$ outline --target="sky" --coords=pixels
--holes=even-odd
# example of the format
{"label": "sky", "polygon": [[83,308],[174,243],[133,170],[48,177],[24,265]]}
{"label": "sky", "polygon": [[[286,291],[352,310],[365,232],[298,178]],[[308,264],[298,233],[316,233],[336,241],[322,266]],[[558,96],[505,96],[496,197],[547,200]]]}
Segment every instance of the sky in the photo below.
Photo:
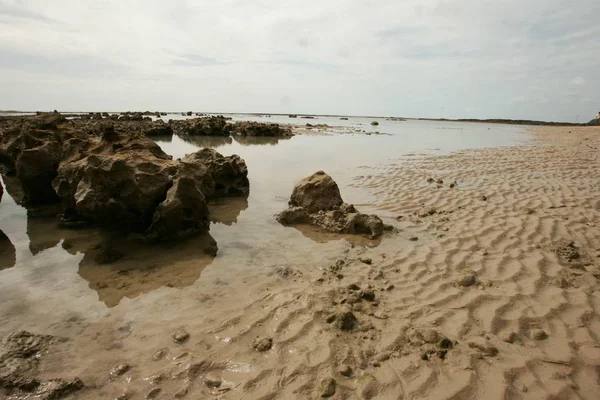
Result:
{"label": "sky", "polygon": [[454,118],[505,118],[584,122],[594,118],[600,109],[600,1],[596,0],[345,0],[196,0],[25,0],[0,0],[0,110],[118,111],[134,110],[290,113]]}

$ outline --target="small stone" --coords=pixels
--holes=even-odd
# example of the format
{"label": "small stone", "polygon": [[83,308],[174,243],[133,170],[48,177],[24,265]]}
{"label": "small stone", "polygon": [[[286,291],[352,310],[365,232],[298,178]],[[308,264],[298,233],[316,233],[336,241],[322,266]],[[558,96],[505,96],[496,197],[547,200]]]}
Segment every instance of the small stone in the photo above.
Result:
{"label": "small stone", "polygon": [[453,343],[452,342],[449,338],[445,337],[443,337],[438,343],[438,347],[440,347],[442,349],[450,349],[453,347]]}
{"label": "small stone", "polygon": [[487,250],[483,249],[482,250],[481,249],[479,253],[482,257],[483,256],[489,255],[488,254]]}
{"label": "small stone", "polygon": [[336,382],[333,378],[329,377],[325,378],[319,382],[318,389],[319,394],[321,398],[328,398],[334,395],[336,390]]}
{"label": "small stone", "polygon": [[375,292],[371,289],[365,289],[361,291],[361,297],[365,300],[372,302],[375,300]]}
{"label": "small stone", "polygon": [[339,374],[345,377],[349,377],[352,375],[352,371],[353,372],[351,367],[345,364],[344,364],[340,366],[338,370]]}
{"label": "small stone", "polygon": [[517,333],[510,331],[512,332],[508,332],[502,336],[502,340],[508,343],[514,343],[518,341],[518,337],[519,338]]}
{"label": "small stone", "polygon": [[370,258],[360,258],[360,261],[365,264],[370,265],[372,264],[372,259]]}
{"label": "small stone", "polygon": [[131,396],[130,393],[126,392],[125,392],[116,397],[116,400],[128,400],[130,397]]}
{"label": "small stone", "polygon": [[160,393],[161,392],[161,388],[157,387],[152,389],[146,394],[146,399],[153,399],[157,397]]}
{"label": "small stone", "polygon": [[271,349],[272,347],[273,339],[269,337],[264,337],[266,338],[257,338],[253,341],[252,346],[253,349],[260,352],[265,352]]}
{"label": "small stone", "polygon": [[430,178],[427,179],[427,183],[430,184],[434,182],[435,181],[434,179],[430,177]]}
{"label": "small stone", "polygon": [[388,360],[391,358],[392,352],[390,351],[382,351],[375,356],[375,360],[378,362],[383,362]]}
{"label": "small stone", "polygon": [[418,237],[417,236],[413,236],[408,239],[411,241],[417,241],[418,239]]}
{"label": "small stone", "polygon": [[544,340],[548,338],[548,336],[546,332],[544,330],[540,329],[535,329],[531,331],[531,338],[534,340]]}
{"label": "small stone", "polygon": [[386,291],[390,291],[394,289],[395,287],[395,285],[391,284],[389,284],[385,289]]}
{"label": "small stone", "polygon": [[469,272],[462,275],[457,279],[457,282],[460,286],[467,287],[474,285],[476,282],[476,277],[474,273],[473,272]]}
{"label": "small stone", "polygon": [[125,363],[121,363],[112,369],[109,375],[110,375],[111,378],[115,378],[122,375],[128,371],[131,368],[129,364]]}
{"label": "small stone", "polygon": [[434,330],[430,329],[424,329],[421,333],[421,337],[422,337],[424,342],[429,343],[437,343],[440,339],[439,333]]}
{"label": "small stone", "polygon": [[177,398],[181,398],[186,396],[188,392],[188,388],[186,387],[183,388],[174,393],[174,397]]}
{"label": "small stone", "polygon": [[336,327],[337,328],[343,331],[350,331],[354,329],[357,324],[357,320],[354,314],[350,311],[342,311],[328,318],[327,322],[334,322]]}
{"label": "small stone", "polygon": [[158,361],[162,359],[165,355],[166,353],[166,349],[161,349],[154,353],[153,358],[152,356],[153,361]]}
{"label": "small stone", "polygon": [[217,388],[221,386],[222,382],[220,378],[216,376],[212,375],[209,374],[204,377],[203,382],[207,387],[212,388]]}
{"label": "small stone", "polygon": [[484,195],[483,195],[480,197],[481,201],[487,201],[487,197]]}
{"label": "small stone", "polygon": [[173,335],[173,337],[174,341],[178,343],[182,343],[186,341],[189,337],[189,333],[186,331],[184,327],[179,327]]}
{"label": "small stone", "polygon": [[382,310],[378,310],[374,312],[373,317],[379,319],[384,320],[389,318],[387,314]]}
{"label": "small stone", "polygon": [[350,284],[348,287],[349,290],[354,291],[360,290],[360,288],[357,284],[353,283],[354,284]]}

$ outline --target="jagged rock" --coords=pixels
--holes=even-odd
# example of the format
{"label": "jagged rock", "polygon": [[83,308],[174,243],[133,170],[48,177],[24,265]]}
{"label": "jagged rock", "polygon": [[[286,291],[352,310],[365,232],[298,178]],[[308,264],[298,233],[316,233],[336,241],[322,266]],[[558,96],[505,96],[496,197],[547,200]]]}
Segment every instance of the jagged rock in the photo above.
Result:
{"label": "jagged rock", "polygon": [[253,349],[260,352],[264,352],[270,350],[272,347],[273,339],[269,337],[264,337],[266,338],[257,338],[253,341],[252,346]]}
{"label": "jagged rock", "polygon": [[[172,240],[209,230],[207,199],[227,195],[248,194],[249,188],[246,163],[237,156],[224,157],[215,151],[206,149],[188,156],[182,161],[174,161],[154,142],[146,137],[149,129],[167,130],[172,128],[161,122],[140,122],[84,121],[64,123],[64,116],[53,114],[9,120],[0,118],[0,162],[6,171],[15,173],[24,191],[26,203],[36,205],[60,201],[64,207],[64,224],[94,223],[127,232],[139,233],[141,238],[153,240]],[[42,126],[48,129],[42,130],[32,127]]]}
{"label": "jagged rock", "polygon": [[189,154],[180,161],[182,165],[181,169],[192,176],[197,180],[202,182],[201,188],[204,195],[209,198],[233,195],[245,195],[249,193],[249,181],[247,177],[248,172],[247,167],[243,159],[236,155],[225,157],[219,153],[212,149],[205,148],[195,153]]}
{"label": "jagged rock", "polygon": [[218,116],[214,116],[188,119],[184,120],[171,120],[169,123],[174,133],[180,136],[229,136],[231,127],[227,122],[226,118],[220,115]]}
{"label": "jagged rock", "polygon": [[16,261],[16,251],[14,246],[10,240],[2,230],[0,230],[0,270],[13,267]]}
{"label": "jagged rock", "polygon": [[271,137],[288,136],[292,136],[291,130],[287,128],[282,128],[279,124],[254,122],[248,121],[242,122],[237,122],[232,128],[233,133],[239,136],[264,136]]}
{"label": "jagged rock", "polygon": [[25,331],[18,331],[10,334],[0,346],[0,388],[6,388],[9,398],[51,400],[63,398],[83,388],[84,384],[80,379],[74,378],[69,380],[55,379],[42,380],[36,377],[42,354],[53,344],[58,340],[49,335],[38,335]]}
{"label": "jagged rock", "polygon": [[284,225],[309,224],[317,226],[327,231],[336,233],[366,234],[373,238],[380,236],[387,227],[378,216],[359,213],[352,205],[343,202],[337,185],[329,175],[321,170],[309,177],[302,180],[294,188],[289,203],[289,208],[276,215],[277,220]]}

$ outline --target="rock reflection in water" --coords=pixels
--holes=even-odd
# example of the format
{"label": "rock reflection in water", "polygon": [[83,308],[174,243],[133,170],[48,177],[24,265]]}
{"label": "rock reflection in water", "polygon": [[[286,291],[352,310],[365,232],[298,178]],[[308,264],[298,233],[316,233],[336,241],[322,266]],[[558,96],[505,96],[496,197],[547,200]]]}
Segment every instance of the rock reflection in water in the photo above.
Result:
{"label": "rock reflection in water", "polygon": [[[97,243],[83,250],[85,255],[79,266],[78,274],[84,279],[89,282],[89,286],[98,293],[99,299],[109,307],[117,306],[125,296],[130,299],[163,287],[170,287],[181,288],[190,286],[199,279],[203,269],[212,262],[216,253],[216,241],[208,234],[187,239],[177,243],[173,242],[148,245],[129,241],[124,238],[105,238],[102,243]],[[77,243],[64,241],[71,251],[81,251]]]}
{"label": "rock reflection in water", "polygon": [[235,197],[221,198],[213,200],[208,204],[210,212],[210,218],[213,223],[221,223],[230,226],[236,223],[241,212],[248,208],[248,196],[244,196],[242,197]]}
{"label": "rock reflection in water", "polygon": [[16,261],[16,252],[14,246],[10,240],[2,230],[0,230],[0,270],[10,268],[14,266]]}
{"label": "rock reflection in water", "polygon": [[223,146],[228,145],[232,143],[232,138],[228,136],[179,136],[184,141],[202,148],[217,148]]}
{"label": "rock reflection in water", "polygon": [[373,239],[367,237],[362,235],[331,233],[310,225],[298,224],[287,228],[292,229],[296,229],[306,237],[318,243],[325,243],[342,239],[344,239],[353,245],[373,248],[379,246],[381,243],[383,236]]}
{"label": "rock reflection in water", "polygon": [[266,137],[264,136],[233,136],[233,139],[240,144],[244,146],[261,145],[274,145],[278,144],[282,140],[290,140],[293,136]]}

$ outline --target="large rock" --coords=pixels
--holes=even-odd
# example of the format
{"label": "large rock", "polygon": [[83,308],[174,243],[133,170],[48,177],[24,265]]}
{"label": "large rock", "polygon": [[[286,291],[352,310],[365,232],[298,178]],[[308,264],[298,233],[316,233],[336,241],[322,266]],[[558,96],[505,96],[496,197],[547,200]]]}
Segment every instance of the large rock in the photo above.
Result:
{"label": "large rock", "polygon": [[243,159],[236,155],[225,157],[213,149],[205,148],[195,153],[189,154],[181,160],[182,166],[182,170],[192,175],[197,180],[202,182],[202,190],[205,195],[210,198],[237,195],[247,195],[249,192],[249,181],[247,177],[247,167]]}
{"label": "large rock", "polygon": [[14,246],[10,240],[2,230],[0,230],[0,270],[1,270],[13,267],[15,265],[16,257],[16,251]]}
{"label": "large rock", "polygon": [[235,135],[242,136],[257,136],[276,137],[293,136],[290,129],[281,127],[279,124],[271,123],[263,123],[257,122],[245,121],[243,122],[238,122],[233,125],[232,130]]}
{"label": "large rock", "polygon": [[228,125],[225,117],[220,115],[218,116],[214,116],[188,119],[184,120],[171,120],[169,123],[174,133],[180,136],[229,136],[230,132],[230,125]]}
{"label": "large rock", "polygon": [[294,187],[289,203],[289,208],[276,215],[277,220],[284,225],[307,224],[319,227],[329,232],[338,233],[365,234],[372,238],[380,236],[387,227],[378,216],[359,213],[352,205],[343,202],[338,186],[332,178],[323,171],[320,171],[301,181]]}
{"label": "large rock", "polygon": [[318,171],[312,175],[303,179],[294,187],[289,203],[291,207],[303,207],[307,212],[311,213],[319,211],[329,211],[339,208],[343,202],[338,185],[329,175],[322,171]]}

